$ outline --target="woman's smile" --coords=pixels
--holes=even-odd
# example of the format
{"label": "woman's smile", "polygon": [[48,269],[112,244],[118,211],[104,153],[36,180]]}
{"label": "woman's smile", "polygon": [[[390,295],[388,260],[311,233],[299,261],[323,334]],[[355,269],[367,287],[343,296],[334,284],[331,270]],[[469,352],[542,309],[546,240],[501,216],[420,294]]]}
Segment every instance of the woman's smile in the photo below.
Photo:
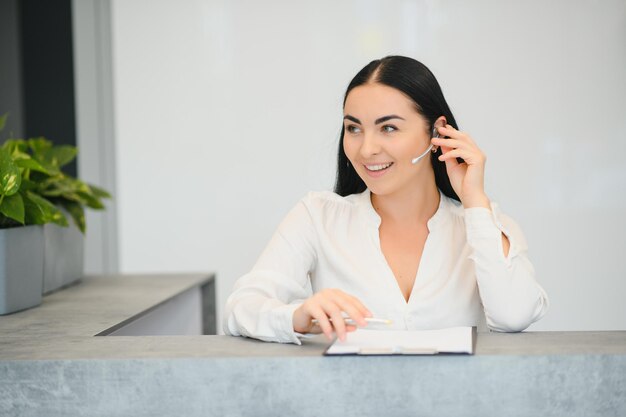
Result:
{"label": "woman's smile", "polygon": [[371,164],[364,164],[365,170],[368,176],[375,178],[380,177],[386,173],[390,169],[394,163],[392,161],[387,163]]}

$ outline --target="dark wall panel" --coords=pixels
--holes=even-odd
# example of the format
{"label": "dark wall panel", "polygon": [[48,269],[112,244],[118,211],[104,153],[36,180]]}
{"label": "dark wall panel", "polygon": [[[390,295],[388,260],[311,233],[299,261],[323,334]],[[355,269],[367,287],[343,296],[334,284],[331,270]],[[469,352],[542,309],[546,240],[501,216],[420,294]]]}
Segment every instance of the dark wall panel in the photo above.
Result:
{"label": "dark wall panel", "polygon": [[0,136],[1,141],[9,136],[20,137],[24,134],[22,111],[23,110],[22,99],[21,56],[21,49],[18,0],[0,0],[0,49],[1,53],[0,60],[0,115],[10,113],[5,129]]}
{"label": "dark wall panel", "polygon": [[[20,5],[20,20],[22,55],[22,75],[25,136],[29,137],[44,136],[58,144],[76,144],[72,26],[71,0],[21,0]],[[66,172],[74,176],[77,171],[76,160],[65,168]]]}

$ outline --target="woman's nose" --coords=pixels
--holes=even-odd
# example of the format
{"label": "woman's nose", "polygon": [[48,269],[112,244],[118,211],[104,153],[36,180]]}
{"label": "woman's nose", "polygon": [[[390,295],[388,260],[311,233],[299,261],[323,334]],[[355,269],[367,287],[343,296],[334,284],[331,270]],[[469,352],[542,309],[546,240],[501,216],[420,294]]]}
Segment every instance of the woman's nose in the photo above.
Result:
{"label": "woman's nose", "polygon": [[380,144],[377,139],[373,134],[366,133],[364,136],[361,148],[360,149],[361,156],[366,159],[372,156],[380,153],[381,149]]}

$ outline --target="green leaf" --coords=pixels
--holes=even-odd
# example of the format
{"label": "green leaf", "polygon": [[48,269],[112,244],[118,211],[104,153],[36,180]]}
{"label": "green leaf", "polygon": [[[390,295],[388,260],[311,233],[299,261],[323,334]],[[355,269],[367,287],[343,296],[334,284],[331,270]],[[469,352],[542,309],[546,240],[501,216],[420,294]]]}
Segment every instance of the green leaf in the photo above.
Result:
{"label": "green leaf", "polygon": [[34,159],[30,159],[30,157],[27,159],[19,159],[15,161],[15,163],[18,167],[35,171],[41,172],[45,174],[51,175],[49,171],[38,162]]}
{"label": "green leaf", "polygon": [[0,194],[8,196],[15,194],[19,190],[22,178],[18,167],[17,167],[6,149],[0,149]]}
{"label": "green leaf", "polygon": [[97,198],[93,195],[89,193],[83,192],[77,192],[78,196],[80,196],[87,206],[93,209],[95,209],[100,210],[105,208],[104,204]]}
{"label": "green leaf", "polygon": [[[38,188],[40,189],[44,189],[45,188],[42,184],[46,181],[52,176],[47,174],[46,174],[36,171],[31,171],[28,179],[29,179],[38,184]],[[44,168],[48,169],[48,166]]]}
{"label": "green leaf", "polygon": [[39,224],[54,223],[66,227],[69,225],[66,218],[59,208],[46,199],[30,191],[26,191],[23,195],[24,199],[25,213],[25,220],[26,224]]}
{"label": "green leaf", "polygon": [[42,155],[53,146],[51,141],[48,140],[43,137],[33,138],[27,140],[27,142],[30,148],[34,155]]}
{"label": "green leaf", "polygon": [[75,202],[80,204],[83,206],[89,206],[90,208],[101,209],[105,207],[98,201],[86,194],[79,192],[66,192],[61,195],[57,196],[52,196],[46,195],[46,197],[51,197],[58,200],[65,200]]}
{"label": "green leaf", "polygon": [[33,159],[39,163],[47,172],[46,171],[46,176],[55,176],[61,174],[61,172],[58,166],[53,165],[52,163],[48,162],[37,156],[33,156]]}
{"label": "green leaf", "polygon": [[79,188],[76,186],[75,181],[70,178],[66,177],[61,174],[61,175],[52,176],[40,182],[41,194],[48,197],[58,197],[63,195],[70,194],[76,192]]}
{"label": "green leaf", "polygon": [[8,113],[6,113],[1,116],[0,117],[0,130],[1,132],[4,128],[6,123],[6,121],[8,117]]}
{"label": "green leaf", "polygon": [[82,205],[78,203],[66,200],[61,200],[60,203],[71,216],[75,224],[84,235],[86,230],[86,225],[84,209]]}
{"label": "green leaf", "polygon": [[51,160],[50,161],[46,155],[47,153],[53,146],[52,142],[48,140],[43,137],[35,138],[28,139],[27,143],[32,153],[32,158],[36,160],[40,165],[46,169],[49,175],[57,175],[60,171],[58,166],[53,164]]}
{"label": "green leaf", "polygon": [[40,194],[48,198],[62,199],[76,202],[94,209],[103,209],[106,207],[95,194],[89,185],[79,180],[64,176],[53,176],[40,183]]}
{"label": "green leaf", "polygon": [[111,194],[104,189],[94,185],[90,184],[88,184],[92,191],[94,196],[100,199],[105,198],[111,199],[112,198]]}
{"label": "green leaf", "polygon": [[18,152],[25,155],[29,158],[31,157],[27,154],[28,148],[28,144],[22,139],[7,139],[2,146],[3,148],[8,150],[10,154],[14,155],[17,151]]}
{"label": "green leaf", "polygon": [[56,168],[60,168],[66,165],[72,161],[76,157],[77,153],[77,148],[73,146],[67,145],[63,145],[59,146],[54,146],[43,153],[43,157],[45,162]]}
{"label": "green leaf", "polygon": [[24,152],[22,152],[18,149],[15,149],[11,154],[11,156],[16,163],[19,160],[31,159],[31,156],[28,154]]}
{"label": "green leaf", "polygon": [[24,219],[25,213],[24,203],[22,197],[18,192],[16,194],[5,197],[0,205],[0,212],[7,217],[15,220],[23,224],[25,220]]}
{"label": "green leaf", "polygon": [[22,180],[20,188],[20,193],[21,191],[36,190],[37,188],[37,183],[28,179],[22,178]]}

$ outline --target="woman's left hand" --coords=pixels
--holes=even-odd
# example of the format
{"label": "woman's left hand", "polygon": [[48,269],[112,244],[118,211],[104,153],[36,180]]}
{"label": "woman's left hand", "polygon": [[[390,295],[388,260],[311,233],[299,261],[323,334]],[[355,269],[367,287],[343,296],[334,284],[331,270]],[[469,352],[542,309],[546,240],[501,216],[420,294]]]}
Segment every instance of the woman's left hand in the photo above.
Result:
{"label": "woman's left hand", "polygon": [[[452,186],[465,208],[476,207],[481,207],[490,208],[490,202],[484,191],[484,174],[486,157],[468,134],[457,130],[448,124],[444,127],[438,127],[438,131],[442,137],[440,138],[432,138],[432,143],[437,146],[440,146],[442,153],[439,157],[439,161],[445,161],[447,172]],[[462,158],[465,162],[459,164],[456,158]],[[444,139],[443,136],[449,137]]]}

